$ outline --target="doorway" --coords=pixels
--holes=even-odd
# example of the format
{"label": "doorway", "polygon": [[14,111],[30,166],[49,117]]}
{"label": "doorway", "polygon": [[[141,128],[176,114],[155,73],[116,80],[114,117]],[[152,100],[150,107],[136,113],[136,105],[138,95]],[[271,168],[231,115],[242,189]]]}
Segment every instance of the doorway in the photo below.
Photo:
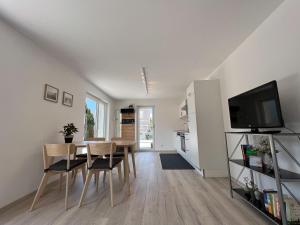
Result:
{"label": "doorway", "polygon": [[136,109],[138,109],[137,116],[137,128],[138,146],[139,150],[143,151],[144,150],[154,150],[154,142],[155,132],[154,127],[155,129],[154,122],[154,107],[152,106],[140,106]]}

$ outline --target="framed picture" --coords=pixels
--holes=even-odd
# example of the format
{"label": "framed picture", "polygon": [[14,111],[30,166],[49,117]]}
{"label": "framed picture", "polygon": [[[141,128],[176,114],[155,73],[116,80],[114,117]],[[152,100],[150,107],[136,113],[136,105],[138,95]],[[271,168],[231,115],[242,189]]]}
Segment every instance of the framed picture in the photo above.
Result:
{"label": "framed picture", "polygon": [[73,103],[73,95],[69,93],[65,92],[63,92],[63,95],[62,104],[67,106],[72,107]]}
{"label": "framed picture", "polygon": [[56,88],[47,84],[45,84],[44,97],[45,100],[57,103],[58,101],[59,89]]}

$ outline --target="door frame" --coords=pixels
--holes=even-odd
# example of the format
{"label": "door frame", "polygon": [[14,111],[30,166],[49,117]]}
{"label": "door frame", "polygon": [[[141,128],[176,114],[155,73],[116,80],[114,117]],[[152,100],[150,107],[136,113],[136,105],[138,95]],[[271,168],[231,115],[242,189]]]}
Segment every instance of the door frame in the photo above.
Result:
{"label": "door frame", "polygon": [[[156,134],[155,129],[156,125],[155,124],[156,119],[155,118],[155,105],[139,105],[135,107],[137,108],[136,120],[137,122],[136,125],[137,126],[136,129],[137,145],[138,148],[136,149],[139,151],[155,151],[155,132]],[[140,108],[152,108],[153,122],[153,148],[147,149],[140,149],[140,145],[139,128],[140,124],[139,123],[139,112]]]}

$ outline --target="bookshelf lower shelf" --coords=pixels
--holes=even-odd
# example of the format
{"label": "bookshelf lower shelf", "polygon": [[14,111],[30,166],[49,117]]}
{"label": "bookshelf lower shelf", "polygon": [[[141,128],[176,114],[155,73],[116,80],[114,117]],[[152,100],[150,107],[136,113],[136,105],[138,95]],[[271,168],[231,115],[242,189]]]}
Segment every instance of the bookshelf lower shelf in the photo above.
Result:
{"label": "bookshelf lower shelf", "polygon": [[283,224],[281,222],[281,221],[274,217],[265,210],[263,202],[263,199],[261,199],[261,201],[256,200],[252,201],[250,196],[247,196],[245,191],[241,188],[232,188],[233,192],[237,194],[240,198],[241,199],[257,211],[271,222],[274,224],[279,225]]}

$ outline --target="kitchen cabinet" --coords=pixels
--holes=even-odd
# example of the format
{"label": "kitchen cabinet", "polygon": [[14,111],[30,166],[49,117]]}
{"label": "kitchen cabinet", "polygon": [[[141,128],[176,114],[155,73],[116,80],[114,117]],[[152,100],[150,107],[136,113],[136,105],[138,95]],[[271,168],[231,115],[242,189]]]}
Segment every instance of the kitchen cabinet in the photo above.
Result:
{"label": "kitchen cabinet", "polygon": [[195,97],[193,82],[188,88],[186,92],[187,104],[187,108],[188,114],[193,113],[195,113],[196,112]]}
{"label": "kitchen cabinet", "polygon": [[192,144],[190,136],[190,133],[186,134],[185,135],[185,148],[186,150],[185,155],[185,159],[190,162],[191,162],[191,154]]}
{"label": "kitchen cabinet", "polygon": [[187,117],[187,103],[185,99],[180,105],[179,110],[179,116],[182,120],[183,119]]}
{"label": "kitchen cabinet", "polygon": [[180,136],[177,135],[177,132],[174,132],[175,147],[175,148],[178,153],[182,152],[181,147],[181,141]]}
{"label": "kitchen cabinet", "polygon": [[188,87],[186,93],[188,113],[187,121],[189,133],[186,137],[186,148],[187,150],[185,158],[196,168],[200,170],[206,177],[218,177],[227,176],[226,150],[225,146],[224,129],[222,110],[221,97],[219,85],[219,80],[202,80],[200,81],[193,81]]}
{"label": "kitchen cabinet", "polygon": [[189,146],[187,147],[187,151],[189,155],[189,159],[192,164],[199,169],[200,169],[199,158],[198,146],[197,135],[197,127],[196,114],[194,113],[190,113],[188,117],[189,134],[187,138],[188,140]]}

